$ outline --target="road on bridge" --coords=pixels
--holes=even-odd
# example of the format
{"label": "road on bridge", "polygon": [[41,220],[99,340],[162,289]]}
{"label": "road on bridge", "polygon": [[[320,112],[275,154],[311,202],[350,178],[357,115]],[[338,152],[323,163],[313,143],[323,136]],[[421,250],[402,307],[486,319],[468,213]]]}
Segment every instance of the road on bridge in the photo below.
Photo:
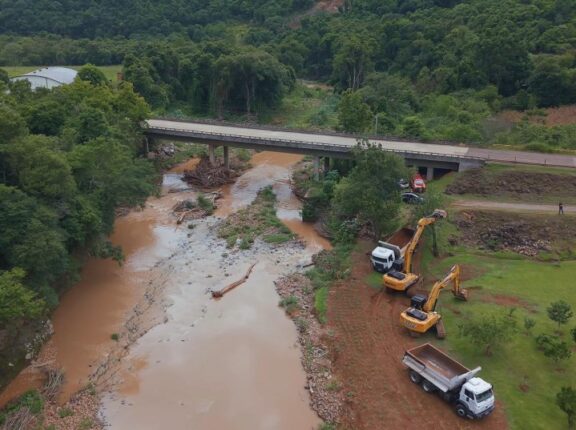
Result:
{"label": "road on bridge", "polygon": [[[495,162],[546,165],[561,167],[576,167],[576,157],[572,156],[516,151],[508,151],[492,149],[468,147],[461,145],[451,145],[378,139],[370,139],[371,142],[381,144],[383,149],[397,152],[430,153],[452,157],[457,157],[484,160],[488,162]],[[263,128],[251,128],[238,126],[152,119],[147,121],[148,129],[171,130],[178,132],[204,133],[208,136],[221,135],[255,139],[300,142],[309,144],[330,145],[336,145],[346,147],[354,147],[357,143],[357,138],[349,136],[313,133],[297,131],[275,130]]]}

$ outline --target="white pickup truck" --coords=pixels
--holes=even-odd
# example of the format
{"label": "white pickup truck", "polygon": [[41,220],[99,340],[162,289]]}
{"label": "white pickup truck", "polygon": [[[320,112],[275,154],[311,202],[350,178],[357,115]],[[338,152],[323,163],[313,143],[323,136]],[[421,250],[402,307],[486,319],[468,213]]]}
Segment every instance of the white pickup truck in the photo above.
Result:
{"label": "white pickup truck", "polygon": [[410,370],[410,380],[416,384],[421,384],[423,390],[429,393],[438,392],[443,399],[455,405],[456,414],[464,418],[478,419],[488,415],[494,410],[495,400],[492,385],[476,376],[480,371],[481,367],[470,370],[430,344],[426,343],[405,352],[403,362]]}

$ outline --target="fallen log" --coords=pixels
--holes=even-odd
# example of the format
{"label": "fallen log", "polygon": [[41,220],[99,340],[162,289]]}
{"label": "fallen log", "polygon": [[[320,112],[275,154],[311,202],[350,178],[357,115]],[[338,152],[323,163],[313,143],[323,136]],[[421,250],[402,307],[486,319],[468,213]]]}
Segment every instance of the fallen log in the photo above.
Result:
{"label": "fallen log", "polygon": [[239,280],[230,284],[224,288],[220,290],[211,292],[213,298],[220,298],[225,294],[240,285],[244,283],[249,277],[254,267],[257,263],[253,263],[249,268],[244,276]]}

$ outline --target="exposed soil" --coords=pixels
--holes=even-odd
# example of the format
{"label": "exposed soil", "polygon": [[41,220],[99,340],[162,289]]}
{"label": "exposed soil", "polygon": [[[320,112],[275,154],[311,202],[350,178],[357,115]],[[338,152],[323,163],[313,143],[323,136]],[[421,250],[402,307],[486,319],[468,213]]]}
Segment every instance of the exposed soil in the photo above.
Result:
{"label": "exposed soil", "polygon": [[490,303],[502,306],[517,307],[525,308],[530,311],[535,311],[535,307],[526,301],[520,298],[514,296],[499,294],[491,294],[479,296],[479,300],[486,303]]}
{"label": "exposed soil", "polygon": [[295,29],[300,27],[300,23],[303,18],[309,16],[315,15],[321,13],[328,13],[333,14],[338,13],[340,8],[344,5],[345,1],[343,0],[319,0],[312,8],[305,12],[299,15],[295,16],[289,24],[289,27]]}
{"label": "exposed soil", "polygon": [[527,115],[526,112],[516,111],[505,111],[499,114],[498,117],[506,121],[513,123],[521,122],[525,119],[534,124],[541,124],[549,126],[576,124],[576,105],[570,105],[568,106],[560,106],[562,107],[544,109],[545,115]]}
{"label": "exposed soil", "polygon": [[463,211],[456,214],[452,221],[462,233],[457,241],[469,246],[492,251],[510,251],[529,256],[537,256],[543,252],[556,253],[560,256],[570,257],[573,253],[573,245],[569,242],[576,234],[576,224],[571,217],[563,216],[542,216],[531,214],[523,214],[504,212],[478,211]]}
{"label": "exposed soil", "polygon": [[329,297],[328,315],[329,325],[334,332],[334,339],[332,347],[336,376],[345,383],[344,388],[346,400],[343,416],[343,428],[359,430],[398,429],[420,429],[427,425],[433,425],[435,429],[466,429],[479,428],[497,430],[506,428],[506,421],[502,407],[498,407],[492,415],[478,422],[460,419],[452,411],[452,407],[437,396],[424,393],[422,389],[410,382],[407,371],[401,362],[404,351],[417,343],[399,326],[398,317],[403,309],[408,305],[408,299],[400,295],[390,295],[378,292],[366,285],[365,277],[373,271],[364,253],[371,249],[372,244],[366,241],[353,255],[352,273],[349,279],[332,287]]}
{"label": "exposed soil", "polygon": [[474,169],[461,173],[446,189],[446,194],[455,195],[471,194],[496,198],[501,197],[525,200],[539,201],[542,196],[573,197],[576,193],[576,176],[537,172],[508,171],[496,172],[485,169]]}

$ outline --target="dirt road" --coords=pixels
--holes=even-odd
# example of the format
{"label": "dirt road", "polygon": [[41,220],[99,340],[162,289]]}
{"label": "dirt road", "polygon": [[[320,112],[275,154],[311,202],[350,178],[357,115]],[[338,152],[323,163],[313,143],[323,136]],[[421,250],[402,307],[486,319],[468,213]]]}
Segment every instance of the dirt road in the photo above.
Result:
{"label": "dirt road", "polygon": [[[450,205],[460,209],[478,209],[495,210],[519,212],[558,213],[558,205],[543,204],[517,203],[486,201],[462,200],[457,200]],[[568,206],[564,205],[564,212],[567,214],[576,214],[576,206]]]}
{"label": "dirt road", "polygon": [[479,422],[460,419],[452,412],[451,407],[435,395],[428,395],[409,381],[407,372],[401,362],[404,351],[415,343],[398,324],[398,316],[409,303],[406,297],[399,295],[387,295],[368,286],[364,278],[373,271],[365,254],[371,247],[371,243],[363,243],[361,251],[353,254],[352,274],[350,279],[332,288],[329,299],[329,320],[336,337],[333,347],[337,377],[344,382],[348,401],[343,422],[346,428],[357,430],[402,429],[422,429],[432,425],[436,430],[473,429],[499,430],[507,428],[503,409],[499,408],[490,416]]}

